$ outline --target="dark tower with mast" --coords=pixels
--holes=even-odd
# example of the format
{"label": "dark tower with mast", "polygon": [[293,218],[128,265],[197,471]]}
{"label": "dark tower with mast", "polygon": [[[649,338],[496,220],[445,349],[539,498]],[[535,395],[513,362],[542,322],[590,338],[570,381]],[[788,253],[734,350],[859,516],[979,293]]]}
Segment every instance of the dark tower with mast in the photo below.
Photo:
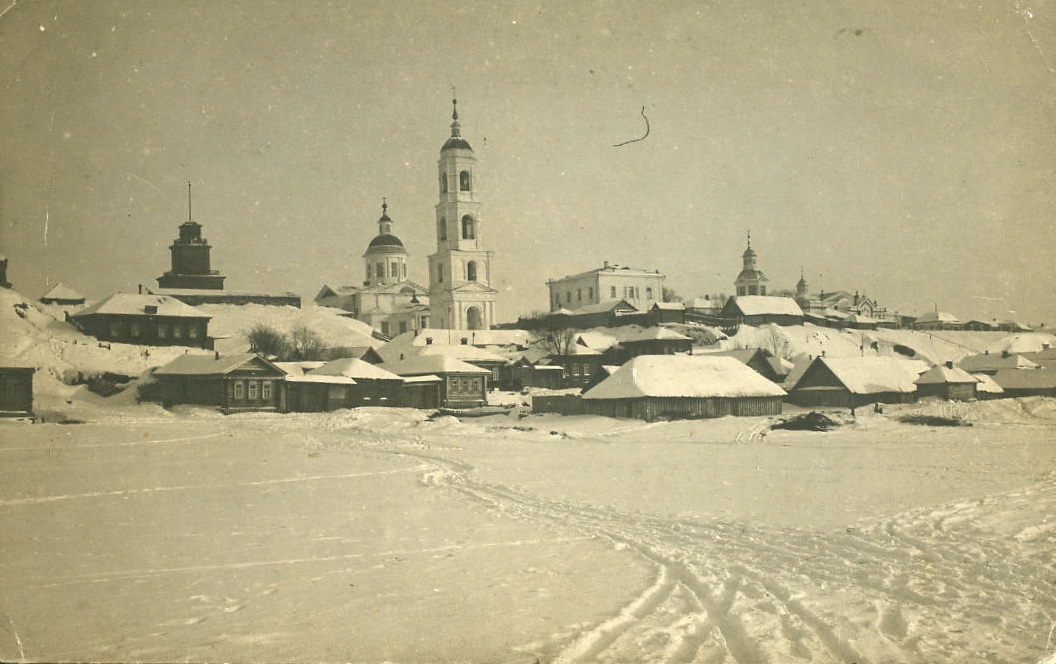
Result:
{"label": "dark tower with mast", "polygon": [[225,277],[215,270],[211,270],[210,259],[211,246],[201,234],[201,225],[194,221],[191,215],[191,183],[188,181],[188,220],[179,226],[179,237],[170,245],[171,259],[171,270],[156,279],[160,288],[222,290]]}

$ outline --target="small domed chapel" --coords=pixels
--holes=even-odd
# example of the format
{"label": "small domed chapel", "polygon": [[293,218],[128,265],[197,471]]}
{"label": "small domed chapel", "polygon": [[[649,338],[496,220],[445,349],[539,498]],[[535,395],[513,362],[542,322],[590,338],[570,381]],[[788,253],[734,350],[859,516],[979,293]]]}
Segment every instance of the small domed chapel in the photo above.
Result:
{"label": "small domed chapel", "polygon": [[409,331],[430,328],[469,330],[489,329],[494,324],[496,291],[491,285],[493,252],[484,249],[481,207],[476,188],[476,158],[468,141],[462,137],[456,99],[452,99],[451,135],[442,146],[438,163],[438,202],[436,206],[436,251],[428,257],[429,287],[408,279],[408,251],[394,231],[394,222],[389,213],[387,201],[383,202],[377,235],[371,240],[363,256],[363,283],[357,287],[324,285],[315,298],[316,304],[341,308],[389,337]]}

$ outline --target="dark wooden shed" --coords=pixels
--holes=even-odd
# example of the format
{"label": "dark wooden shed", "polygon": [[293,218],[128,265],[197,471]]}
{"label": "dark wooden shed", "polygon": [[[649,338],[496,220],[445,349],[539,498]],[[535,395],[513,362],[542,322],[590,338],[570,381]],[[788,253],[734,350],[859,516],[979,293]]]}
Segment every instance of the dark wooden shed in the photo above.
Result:
{"label": "dark wooden shed", "polygon": [[916,400],[917,390],[914,381],[929,368],[923,361],[882,356],[833,358],[819,357],[813,360],[789,391],[788,401],[806,407],[838,407],[851,408],[873,403],[908,403]]}
{"label": "dark wooden shed", "polygon": [[14,362],[0,361],[0,417],[15,417],[32,416],[33,410],[33,378],[35,371],[34,367]]}
{"label": "dark wooden shed", "polygon": [[977,387],[980,380],[969,373],[955,366],[952,361],[944,364],[937,365],[921,375],[914,381],[917,386],[918,398],[937,397],[945,400],[968,401],[977,399]]}

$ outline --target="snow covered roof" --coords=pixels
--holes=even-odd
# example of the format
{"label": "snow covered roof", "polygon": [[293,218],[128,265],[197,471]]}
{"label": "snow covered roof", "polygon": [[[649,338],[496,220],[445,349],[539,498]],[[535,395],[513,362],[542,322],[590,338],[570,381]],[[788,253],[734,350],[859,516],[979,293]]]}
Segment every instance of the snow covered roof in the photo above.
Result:
{"label": "snow covered roof", "polygon": [[423,346],[417,349],[417,356],[443,356],[467,362],[488,362],[507,363],[506,358],[488,350],[470,345],[457,344],[451,345],[442,344]]}
{"label": "snow covered roof", "polygon": [[986,371],[996,371],[1002,369],[1035,369],[1039,366],[1030,360],[1016,353],[985,353],[966,357],[960,360],[957,364],[960,368],[971,373]]}
{"label": "snow covered roof", "polygon": [[271,362],[277,367],[283,370],[287,375],[294,376],[303,375],[309,371],[324,365],[325,361],[289,361],[285,362]]}
{"label": "snow covered roof", "polygon": [[594,330],[589,330],[577,334],[577,345],[582,345],[597,350],[605,350],[617,344],[619,340],[610,334]]}
{"label": "snow covered roof", "polygon": [[212,354],[186,354],[178,357],[155,371],[155,375],[216,375],[228,373],[243,366],[248,363],[256,361],[271,367],[280,373],[285,374],[283,370],[254,353],[238,353],[219,356]]}
{"label": "snow covered roof", "polygon": [[979,382],[976,388],[977,393],[982,393],[999,394],[1004,392],[1003,388],[994,381],[992,377],[986,374],[977,373],[979,374],[972,374]]}
{"label": "snow covered roof", "polygon": [[209,319],[210,315],[195,307],[186,304],[172,297],[156,295],[116,293],[95,304],[73,314],[73,318],[96,314],[113,315],[147,315],[147,307],[156,307],[156,311],[149,314],[159,316]]}
{"label": "snow covered roof", "polygon": [[149,293],[157,295],[180,296],[203,296],[226,297],[299,297],[297,294],[290,291],[258,291],[206,289],[180,288],[149,288]]}
{"label": "snow covered roof", "polygon": [[814,361],[824,363],[843,385],[856,394],[869,394],[887,392],[895,392],[910,393],[916,391],[915,381],[920,374],[928,370],[928,365],[922,361],[890,357],[854,357],[832,358],[819,357]]}
{"label": "snow covered roof", "polygon": [[604,380],[583,395],[583,399],[613,399],[647,397],[701,398],[714,397],[780,397],[785,395],[784,391],[736,359],[727,357],[658,355],[644,355],[633,358]]}
{"label": "snow covered roof", "polygon": [[732,305],[727,306],[736,306],[744,316],[763,315],[769,314],[774,315],[804,316],[802,310],[793,298],[770,296],[745,295],[731,297]]}
{"label": "snow covered roof", "polygon": [[921,375],[913,382],[918,385],[933,384],[966,383],[979,383],[978,378],[958,367],[949,367],[943,364],[940,364],[933,367]]}
{"label": "snow covered roof", "polygon": [[442,355],[419,355],[402,360],[383,363],[382,368],[400,376],[415,375],[460,373],[461,374],[487,375],[491,372],[455,358]]}
{"label": "snow covered roof", "polygon": [[660,310],[679,311],[685,310],[685,305],[681,302],[658,302],[654,304],[654,307]]}
{"label": "snow covered roof", "polygon": [[855,313],[848,316],[845,320],[850,323],[873,324],[880,322],[876,319],[859,313]]}
{"label": "snow covered roof", "polygon": [[621,343],[632,343],[644,341],[667,340],[678,340],[691,341],[691,338],[664,327],[651,327],[631,331],[627,334],[621,336]]}
{"label": "snow covered roof", "polygon": [[308,371],[306,375],[346,376],[350,378],[382,380],[398,380],[399,376],[377,366],[357,358],[342,358],[328,362],[317,368]]}
{"label": "snow covered roof", "polygon": [[435,375],[428,374],[424,375],[407,376],[403,377],[404,383],[423,383],[440,382],[444,379]]}
{"label": "snow covered roof", "polygon": [[339,375],[327,375],[313,374],[312,373],[300,375],[288,375],[283,379],[287,382],[307,383],[355,385],[356,381],[351,377]]}
{"label": "snow covered roof", "polygon": [[695,298],[686,303],[686,307],[690,309],[717,309],[721,307],[721,305],[718,300],[713,300],[706,298]]}
{"label": "snow covered roof", "polygon": [[948,312],[931,310],[917,317],[914,322],[917,323],[944,323],[959,324],[961,321],[955,316]]}
{"label": "snow covered roof", "polygon": [[427,346],[427,339],[431,340],[428,345],[462,345],[462,339],[467,339],[469,345],[478,346],[507,346],[514,345],[524,347],[528,346],[532,335],[530,331],[517,329],[457,330],[426,328],[415,333],[411,332],[412,338],[411,344],[415,346]]}
{"label": "snow covered roof", "polygon": [[86,297],[77,291],[61,282],[58,282],[44,294],[40,297],[40,301],[45,302],[52,300],[78,300],[82,303]]}
{"label": "snow covered roof", "polygon": [[1007,336],[990,346],[984,349],[993,352],[1009,351],[1017,353],[1042,351],[1047,343],[1050,349],[1056,347],[1056,335],[1048,333],[1035,333],[1014,334]]}
{"label": "snow covered roof", "polygon": [[1041,369],[1032,370],[1010,369],[1000,369],[993,376],[993,380],[1006,391],[1012,389],[1041,389],[1056,390],[1056,371]]}

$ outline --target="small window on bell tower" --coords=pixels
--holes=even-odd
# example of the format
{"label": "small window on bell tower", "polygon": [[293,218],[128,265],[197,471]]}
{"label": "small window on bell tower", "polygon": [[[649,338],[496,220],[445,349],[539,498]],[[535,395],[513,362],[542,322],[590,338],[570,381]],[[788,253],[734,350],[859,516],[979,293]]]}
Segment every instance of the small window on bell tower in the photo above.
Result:
{"label": "small window on bell tower", "polygon": [[459,183],[461,191],[471,191],[471,173],[467,170],[462,170],[459,175]]}
{"label": "small window on bell tower", "polygon": [[474,239],[475,237],[474,221],[472,217],[467,215],[462,218],[462,239]]}
{"label": "small window on bell tower", "polygon": [[446,218],[441,217],[439,224],[439,239],[443,241],[447,239]]}
{"label": "small window on bell tower", "polygon": [[448,179],[445,173],[441,173],[439,178],[440,184],[440,189],[441,193],[448,193]]}

